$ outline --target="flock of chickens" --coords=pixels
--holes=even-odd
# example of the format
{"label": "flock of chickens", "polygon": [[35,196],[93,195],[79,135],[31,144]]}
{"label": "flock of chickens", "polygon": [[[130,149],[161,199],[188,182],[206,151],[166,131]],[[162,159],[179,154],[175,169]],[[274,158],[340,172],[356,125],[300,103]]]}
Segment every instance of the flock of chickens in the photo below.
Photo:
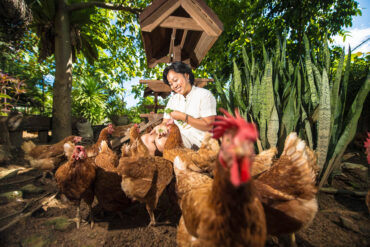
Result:
{"label": "flock of chickens", "polygon": [[122,146],[120,156],[109,147],[109,136],[115,128],[111,125],[102,130],[96,143],[90,147],[78,145],[82,138],[74,136],[68,137],[56,144],[36,146],[31,142],[25,142],[22,147],[26,158],[32,166],[48,170],[56,169],[55,176],[59,191],[76,204],[77,208],[76,224],[79,229],[81,219],[79,206],[82,198],[89,206],[91,228],[95,222],[91,209],[95,196],[101,209],[114,212],[122,217],[121,211],[131,206],[134,201],[145,203],[150,219],[150,225],[156,225],[154,210],[162,193],[168,188],[174,187],[177,196],[175,201],[180,206],[182,213],[177,230],[177,242],[179,246],[264,246],[267,235],[291,234],[311,223],[318,209],[316,198],[317,189],[315,186],[317,170],[315,153],[292,132],[285,141],[284,149],[279,159],[274,157],[278,154],[275,147],[255,155],[254,148],[258,133],[254,125],[247,122],[236,111],[234,116],[222,109],[225,116],[217,116],[214,125],[213,136],[207,135],[198,151],[184,148],[178,127],[171,121],[167,124],[168,138],[164,147],[163,156],[150,156],[148,150],[140,138],[138,125],[134,125],[130,130],[130,143]]}

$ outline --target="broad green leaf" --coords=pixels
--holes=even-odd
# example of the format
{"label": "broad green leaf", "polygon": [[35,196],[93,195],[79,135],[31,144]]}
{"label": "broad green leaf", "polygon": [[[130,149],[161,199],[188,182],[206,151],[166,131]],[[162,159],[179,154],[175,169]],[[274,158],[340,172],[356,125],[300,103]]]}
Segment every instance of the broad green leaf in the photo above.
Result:
{"label": "broad green leaf", "polygon": [[335,169],[335,165],[339,164],[345,150],[354,137],[356,133],[357,126],[366,98],[370,91],[370,73],[369,73],[365,82],[360,89],[356,97],[346,118],[344,131],[336,144],[334,152],[328,166],[325,171],[320,181],[319,187],[325,184],[331,172]]}
{"label": "broad green leaf", "polygon": [[234,76],[233,81],[234,79],[234,87],[236,99],[240,108],[241,108],[244,110],[246,110],[247,106],[245,104],[243,97],[243,86],[242,84],[240,71],[237,66],[235,60],[233,62]]}
{"label": "broad green leaf", "polygon": [[270,148],[272,147],[276,147],[277,145],[278,138],[279,124],[279,119],[277,111],[275,105],[274,105],[272,110],[271,112],[270,119],[268,123],[267,136],[268,142],[270,146]]}
{"label": "broad green leaf", "polygon": [[301,104],[302,118],[302,122],[304,126],[307,139],[308,143],[310,148],[313,149],[313,139],[311,127],[310,122],[309,122],[307,114],[305,110]]}
{"label": "broad green leaf", "polygon": [[322,90],[320,98],[319,112],[318,123],[318,137],[316,153],[317,153],[318,157],[317,163],[321,171],[326,161],[327,154],[329,146],[330,134],[331,115],[330,98],[330,92],[328,76],[324,68],[321,82],[323,82],[321,86]]}
{"label": "broad green leaf", "polygon": [[304,35],[305,55],[305,61],[307,76],[308,81],[310,89],[311,95],[311,103],[312,103],[314,109],[318,104],[318,99],[316,87],[314,81],[314,77],[312,69],[312,64],[310,56],[310,49],[307,37],[308,36]]}

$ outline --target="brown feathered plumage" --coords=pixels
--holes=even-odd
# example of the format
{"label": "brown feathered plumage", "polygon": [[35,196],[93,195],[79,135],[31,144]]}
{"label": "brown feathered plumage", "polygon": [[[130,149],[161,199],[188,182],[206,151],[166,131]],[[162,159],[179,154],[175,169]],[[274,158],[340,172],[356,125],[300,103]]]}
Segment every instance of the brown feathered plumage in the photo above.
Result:
{"label": "brown feathered plumage", "polygon": [[180,207],[181,205],[181,200],[184,195],[192,190],[200,187],[204,185],[205,184],[212,183],[213,181],[214,180],[207,175],[202,173],[196,172],[192,170],[187,168],[187,163],[182,161],[180,157],[178,157],[180,156],[176,157],[173,164],[174,164],[174,170],[176,178],[176,189],[177,195],[179,202]]}
{"label": "brown feathered plumage", "polygon": [[242,119],[238,113],[236,118],[225,112],[227,118],[217,117],[220,121],[214,124],[218,126],[215,130],[215,137],[223,136],[221,147],[216,164],[214,179],[212,183],[205,183],[183,195],[181,202],[182,216],[177,231],[177,242],[179,246],[200,246],[204,247],[213,246],[264,246],[266,235],[265,217],[261,203],[257,196],[255,187],[250,172],[250,165],[253,159],[254,151],[253,143],[257,137],[257,132],[253,125],[248,124]]}
{"label": "brown feathered plumage", "polygon": [[114,132],[114,128],[112,124],[107,124],[109,125],[100,131],[99,137],[96,143],[86,148],[86,151],[87,157],[94,157],[98,155],[100,146],[102,142],[103,141],[107,141],[105,142],[109,143],[108,137]]}
{"label": "brown feathered plumage", "polygon": [[150,225],[154,225],[156,223],[153,210],[156,208],[159,198],[166,187],[171,181],[173,177],[173,168],[171,163],[161,157],[153,156],[147,156],[145,157],[121,157],[118,168],[119,173],[122,177],[122,181],[121,185],[122,189],[128,197],[146,204],[146,208],[150,217]]}
{"label": "brown feathered plumage", "polygon": [[81,141],[82,138],[77,136],[68,136],[59,142],[51,145],[36,145],[31,141],[24,142],[21,147],[25,153],[24,158],[29,162],[32,167],[38,168],[44,170],[52,170],[59,167],[61,163],[66,161],[64,154],[64,147],[63,149],[64,144],[68,142],[72,142],[75,144]]}
{"label": "brown feathered plumage", "polygon": [[180,131],[176,124],[172,123],[168,124],[169,132],[168,137],[164,146],[163,157],[164,158],[172,162],[173,162],[177,156],[184,162],[185,162],[188,169],[199,172],[203,171],[211,173],[214,168],[214,163],[216,159],[217,155],[219,151],[219,146],[217,141],[213,139],[207,134],[202,144],[201,148],[197,151],[184,147],[182,140]]}
{"label": "brown feathered plumage", "polygon": [[[77,208],[77,213],[76,218],[77,228],[79,228],[80,222],[80,202],[82,198],[89,206],[90,212],[91,227],[93,227],[93,221],[91,207],[94,197],[93,186],[96,174],[96,168],[94,162],[95,157],[89,158],[87,157],[83,146],[75,146],[74,151],[69,160],[58,168],[55,174],[55,178],[60,192],[66,196],[70,200],[76,204]],[[70,153],[70,144],[65,144],[66,154]]]}
{"label": "brown feathered plumage", "polygon": [[257,189],[260,195],[265,210],[268,233],[272,235],[286,234],[295,232],[311,223],[318,209],[316,197],[317,189],[315,185],[316,179],[316,158],[312,150],[307,147],[304,142],[298,138],[296,133],[291,133],[287,138],[285,142],[284,150],[279,159],[274,162],[270,169],[261,174],[255,181]]}
{"label": "brown feathered plumage", "polygon": [[121,215],[120,211],[125,209],[132,204],[132,200],[127,197],[121,188],[121,184],[122,178],[117,172],[116,166],[118,166],[119,158],[116,153],[111,150],[108,146],[107,141],[102,141],[100,150],[99,154],[95,157],[95,163],[97,168],[94,189],[95,196],[97,197],[99,204],[103,209],[109,211],[116,212]]}
{"label": "brown feathered plumage", "polygon": [[140,157],[149,156],[150,154],[148,149],[142,140],[140,135],[140,131],[138,126],[139,125],[135,124],[130,128],[129,134],[130,140],[130,145],[123,145],[122,149],[121,149],[123,153],[123,156],[128,157]]}
{"label": "brown feathered plumage", "polygon": [[254,177],[258,175],[271,168],[272,163],[273,164],[275,156],[276,156],[278,152],[276,147],[272,147],[272,148],[263,151],[257,155],[255,157],[253,163],[252,172],[252,176]]}

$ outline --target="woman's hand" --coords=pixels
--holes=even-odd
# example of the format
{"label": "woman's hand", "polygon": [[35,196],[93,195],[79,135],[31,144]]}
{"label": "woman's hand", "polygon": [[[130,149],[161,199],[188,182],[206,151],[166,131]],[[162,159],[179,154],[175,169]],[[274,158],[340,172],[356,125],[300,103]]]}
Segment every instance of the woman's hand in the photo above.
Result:
{"label": "woman's hand", "polygon": [[175,119],[173,120],[178,120],[185,121],[186,115],[185,113],[178,111],[175,110],[170,113],[171,118]]}
{"label": "woman's hand", "polygon": [[156,134],[160,138],[167,135],[168,131],[168,127],[167,129],[166,125],[160,124],[161,125],[157,125],[150,133],[150,135]]}

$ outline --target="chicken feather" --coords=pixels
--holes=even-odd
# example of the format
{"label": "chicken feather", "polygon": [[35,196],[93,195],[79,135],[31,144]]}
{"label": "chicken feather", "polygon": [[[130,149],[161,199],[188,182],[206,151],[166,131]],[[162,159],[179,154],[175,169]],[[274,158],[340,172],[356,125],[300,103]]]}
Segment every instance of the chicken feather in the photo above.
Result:
{"label": "chicken feather", "polygon": [[275,161],[271,168],[260,175],[255,181],[256,186],[265,209],[266,218],[268,233],[274,235],[292,233],[310,224],[316,214],[318,207],[316,197],[317,189],[315,185],[316,179],[316,158],[312,150],[309,149],[303,141],[298,138],[296,133],[291,133],[286,139],[283,152],[279,159]]}

